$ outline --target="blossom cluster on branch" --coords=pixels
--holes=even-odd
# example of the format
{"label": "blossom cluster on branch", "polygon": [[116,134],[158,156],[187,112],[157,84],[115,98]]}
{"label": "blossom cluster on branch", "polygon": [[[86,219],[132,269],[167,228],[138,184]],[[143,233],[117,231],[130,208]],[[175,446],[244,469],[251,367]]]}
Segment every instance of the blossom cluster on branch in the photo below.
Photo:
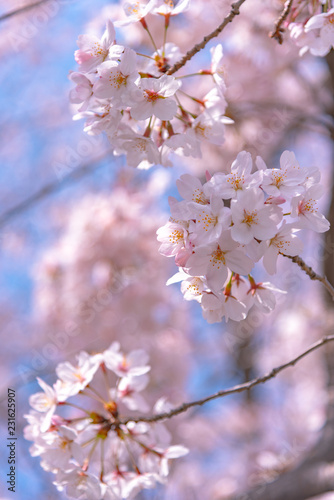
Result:
{"label": "blossom cluster on branch", "polygon": [[[90,134],[106,133],[116,155],[125,154],[128,166],[146,168],[159,164],[166,166],[171,166],[170,156],[171,152],[196,158],[201,158],[201,144],[203,140],[216,145],[223,145],[225,124],[234,122],[224,114],[227,106],[224,94],[226,88],[222,72],[222,64],[223,50],[220,44],[211,49],[211,65],[208,69],[176,77],[169,75],[170,68],[184,56],[177,45],[166,41],[170,18],[184,11],[188,6],[189,0],[180,1],[175,8],[172,3],[151,1],[146,5],[138,3],[131,5],[126,3],[128,20],[116,22],[116,26],[126,25],[138,21],[147,32],[153,45],[154,52],[150,54],[135,53],[131,48],[116,44],[116,35],[113,23],[108,21],[106,30],[101,39],[88,35],[79,36],[75,58],[79,66],[79,71],[70,73],[70,80],[77,85],[70,93],[70,102],[80,105],[74,119],[86,118],[85,131]],[[212,76],[212,89],[204,95],[190,96],[182,80],[189,76]],[[162,47],[158,48],[151,34],[145,17],[149,12],[164,18],[164,41]],[[188,100],[189,106],[184,104],[184,98]],[[195,102],[196,110],[192,109]]]}
{"label": "blossom cluster on branch", "polygon": [[[43,391],[30,396],[31,411],[26,417],[28,425],[25,429],[25,438],[34,442],[30,450],[32,456],[41,456],[41,467],[57,475],[54,483],[60,491],[65,490],[68,497],[90,500],[119,500],[131,498],[143,488],[153,488],[157,482],[164,483],[169,471],[169,460],[185,455],[189,451],[182,445],[170,445],[171,437],[162,423],[136,423],[129,421],[125,424],[121,423],[120,413],[124,407],[131,411],[148,411],[149,407],[141,394],[147,385],[149,377],[148,354],[143,350],[135,350],[126,355],[120,350],[119,342],[115,342],[105,351],[98,354],[90,355],[83,350],[77,357],[76,365],[66,362],[58,364],[56,371],[58,379],[51,387],[42,380],[38,379],[39,384]],[[162,397],[155,405],[154,412],[168,411],[169,405]],[[59,414],[60,410],[64,410],[63,415]],[[93,385],[94,380],[98,388]]]}
{"label": "blossom cluster on branch", "polygon": [[291,37],[300,49],[300,56],[309,50],[312,55],[319,56],[325,56],[334,46],[334,7],[332,1],[323,0],[310,2],[306,2],[302,0],[293,1],[287,19],[287,24]]}
{"label": "blossom cluster on branch", "polygon": [[[32,396],[25,437],[33,442],[30,454],[41,457],[41,467],[55,474],[54,484],[69,497],[79,499],[112,500],[133,498],[142,490],[165,482],[169,472],[169,460],[185,455],[188,451],[183,445],[170,445],[172,437],[160,421],[215,398],[220,394],[171,410],[164,397],[155,404],[153,417],[133,416],[123,418],[124,406],[129,411],[147,412],[157,397],[153,392],[176,379],[179,391],[188,368],[181,352],[184,333],[182,312],[173,307],[167,289],[159,284],[160,261],[153,232],[159,224],[157,211],[147,203],[150,196],[147,183],[145,193],[139,196],[120,188],[113,191],[113,198],[90,198],[78,204],[71,217],[66,237],[50,254],[39,270],[41,282],[36,294],[39,312],[53,327],[68,319],[71,327],[57,335],[67,349],[76,334],[78,344],[91,336],[92,324],[101,337],[123,336],[122,344],[133,349],[144,340],[147,351],[162,361],[159,375],[151,378],[147,402],[141,392],[148,387],[148,356],[145,350],[136,350],[125,356],[116,341],[103,353],[90,355],[83,351],[78,355],[76,365],[61,362],[56,369],[58,380],[51,386],[38,379],[42,391]],[[294,124],[293,120],[305,121],[304,101],[308,101],[315,117],[312,98],[316,91],[310,84],[309,95],[289,69],[298,50],[293,47],[286,60],[268,56],[254,37],[254,51],[245,50],[249,32],[258,31],[260,40],[262,25],[254,23],[254,4],[246,32],[242,23],[226,52],[231,66],[227,71],[223,64],[223,49],[221,43],[211,48],[211,57],[200,61],[206,69],[192,66],[189,74],[184,71],[184,64],[191,59],[236,16],[243,1],[235,2],[217,29],[183,55],[181,36],[175,40],[169,29],[172,17],[187,11],[191,0],[151,0],[124,4],[126,20],[108,23],[103,36],[80,35],[75,58],[79,69],[69,75],[74,87],[69,95],[77,119],[85,118],[84,131],[92,135],[106,133],[115,156],[124,155],[129,166],[145,169],[155,165],[170,166],[172,153],[186,157],[201,158],[204,145],[221,146],[225,141],[225,125],[236,122],[234,142],[226,141],[234,154],[252,144],[255,152]],[[297,234],[302,228],[324,233],[330,224],[315,206],[323,193],[318,168],[301,168],[293,152],[283,151],[279,168],[268,167],[259,155],[254,166],[251,153],[241,151],[229,169],[211,175],[208,171],[204,182],[189,174],[183,174],[177,184],[182,201],[170,198],[171,220],[157,231],[161,254],[173,258],[181,270],[166,283],[180,282],[184,298],[200,302],[204,319],[211,323],[245,319],[254,306],[268,313],[276,307],[275,293],[286,293],[269,282],[257,282],[253,267],[262,259],[266,272],[276,274],[278,255],[297,257],[304,247]],[[330,2],[291,0],[286,2],[273,36],[288,27],[292,38],[301,49],[300,55],[309,50],[312,55],[326,55],[333,45],[333,9]],[[264,59],[270,67],[274,90],[265,89],[258,75]],[[131,48],[139,28],[151,44],[151,52]],[[287,99],[286,111],[272,122],[272,107]],[[125,27],[136,23],[133,39],[120,31],[117,42],[115,28]],[[257,144],[252,135],[258,130],[252,110],[256,110],[265,133],[259,134]],[[270,374],[252,382],[253,386],[274,376]],[[195,7],[189,18],[193,21],[196,16]],[[240,392],[240,385],[228,393]]]}
{"label": "blossom cluster on branch", "polygon": [[197,300],[201,305],[204,317],[209,323],[220,322],[223,317],[237,321],[245,319],[250,309],[255,305],[267,313],[275,307],[275,291],[281,292],[269,282],[257,283],[251,274],[255,264],[262,258],[265,269],[271,275],[276,273],[276,264],[279,253],[294,257],[302,251],[302,242],[295,233],[299,230],[305,228],[321,233],[328,230],[329,222],[318,210],[316,205],[324,190],[320,183],[320,172],[317,167],[301,168],[293,152],[284,151],[280,159],[280,168],[268,168],[261,157],[256,157],[257,170],[252,173],[253,164],[250,153],[240,152],[232,165],[230,174],[217,173],[212,176],[207,172],[207,180],[204,184],[196,177],[185,173],[177,182],[178,190],[184,200],[180,201],[170,197],[171,220],[156,232],[161,243],[160,252],[167,257],[175,256],[175,261],[181,270],[166,283],[171,284],[182,280],[181,290],[186,300]]}

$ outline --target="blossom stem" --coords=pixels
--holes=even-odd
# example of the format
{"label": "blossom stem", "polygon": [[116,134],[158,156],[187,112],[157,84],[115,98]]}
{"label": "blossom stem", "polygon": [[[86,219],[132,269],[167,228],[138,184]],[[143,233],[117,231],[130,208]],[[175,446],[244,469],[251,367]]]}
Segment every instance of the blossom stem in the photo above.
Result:
{"label": "blossom stem", "polygon": [[141,474],[141,473],[137,465],[135,460],[131,449],[129,445],[129,444],[126,439],[124,439],[124,443],[131,461],[135,470],[138,473],[136,474]]}
{"label": "blossom stem", "polygon": [[167,39],[167,33],[169,25],[165,21],[164,33],[163,46],[162,57],[165,57],[165,47]]}
{"label": "blossom stem", "polygon": [[161,458],[162,454],[159,452],[150,447],[138,440],[134,438],[132,438],[136,443],[142,447],[145,451],[156,455]]}
{"label": "blossom stem", "polygon": [[70,420],[71,425],[73,423],[79,422],[83,420],[85,420],[88,418],[86,417],[77,417]]}
{"label": "blossom stem", "polygon": [[204,106],[204,102],[194,97],[183,91],[179,89],[178,92],[182,93],[184,95],[195,102],[196,102]]}
{"label": "blossom stem", "polygon": [[100,481],[103,482],[104,470],[104,442],[105,442],[102,438],[101,443],[101,466]]}
{"label": "blossom stem", "polygon": [[103,373],[103,376],[105,383],[107,394],[109,394],[110,387],[109,384],[108,374],[104,364],[101,364],[101,369]]}
{"label": "blossom stem", "polygon": [[80,394],[79,395],[85,396],[90,398],[98,402],[103,404],[103,406],[106,402],[105,400],[101,399],[96,396],[94,395],[96,394],[87,394],[86,392],[82,391],[78,393]]}
{"label": "blossom stem", "polygon": [[146,20],[144,25],[142,22],[142,24],[144,28],[147,32],[151,41],[156,52],[158,52],[158,49],[156,44],[150,31],[146,22]]}
{"label": "blossom stem", "polygon": [[177,114],[177,115],[174,116],[181,121],[188,127],[189,127],[189,122],[182,117],[182,116]]}
{"label": "blossom stem", "polygon": [[88,415],[90,415],[90,412],[81,407],[80,406],[73,403],[70,403],[66,401],[61,404],[63,405],[70,406],[74,408],[78,409],[84,412]]}
{"label": "blossom stem", "polygon": [[178,94],[175,94],[175,98],[181,110],[185,111],[182,105],[178,96],[176,95]]}
{"label": "blossom stem", "polygon": [[98,440],[97,439],[95,435],[94,437],[89,439],[89,440],[86,441],[81,444],[82,447],[86,446],[94,441]]}
{"label": "blossom stem", "polygon": [[[94,452],[96,447],[99,440],[99,439],[95,437],[93,445],[89,452],[87,457],[85,460],[85,464],[83,468],[84,471],[87,471],[89,466],[89,463]],[[88,444],[88,443],[89,442],[85,443]],[[91,439],[90,441],[92,441]]]}
{"label": "blossom stem", "polygon": [[87,385],[86,388],[91,390],[100,400],[103,404],[106,402],[102,395],[94,388],[89,385]]}
{"label": "blossom stem", "polygon": [[198,73],[193,73],[185,75],[175,77],[178,79],[186,78],[194,76],[201,76],[206,75],[204,76],[211,75],[211,73],[207,73],[197,72]]}
{"label": "blossom stem", "polygon": [[144,54],[137,52],[135,53],[139,56],[141,56],[147,58],[154,61],[154,58],[145,54]]}

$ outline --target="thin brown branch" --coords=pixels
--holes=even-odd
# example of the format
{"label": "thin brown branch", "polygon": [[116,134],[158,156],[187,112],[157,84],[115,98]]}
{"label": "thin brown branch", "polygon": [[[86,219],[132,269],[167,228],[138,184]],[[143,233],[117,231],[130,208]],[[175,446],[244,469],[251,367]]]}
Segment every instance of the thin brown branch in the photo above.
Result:
{"label": "thin brown branch", "polygon": [[163,413],[148,417],[140,416],[131,418],[121,419],[120,423],[125,424],[131,421],[134,422],[155,422],[171,418],[186,411],[192,407],[201,406],[210,401],[233,394],[248,391],[257,385],[264,383],[273,378],[279,373],[289,367],[293,366],[302,359],[312,352],[329,342],[334,341],[334,335],[330,335],[325,337],[313,344],[306,350],[299,355],[288,362],[274,368],[267,374],[261,377],[256,378],[246,383],[240,384],[228,389],[222,390],[205,398],[195,401],[183,404],[168,412]]}
{"label": "thin brown branch", "polygon": [[192,49],[188,51],[184,57],[178,62],[173,65],[166,73],[168,75],[172,75],[182,67],[196,54],[205,47],[210,40],[218,36],[229,23],[233,20],[235,16],[239,15],[240,11],[239,12],[240,7],[246,0],[239,0],[232,4],[230,13],[226,16],[222,22],[215,30],[205,37],[200,43],[195,45]]}
{"label": "thin brown branch", "polygon": [[292,6],[293,0],[287,0],[284,6],[284,8],[279,18],[278,19],[275,24],[275,30],[271,32],[269,36],[277,40],[279,44],[283,44],[283,39],[282,34],[285,30],[282,27],[283,22],[285,21],[290,11]]}
{"label": "thin brown branch", "polygon": [[288,258],[290,259],[295,263],[309,276],[311,280],[317,280],[321,282],[325,287],[330,294],[333,300],[334,300],[334,289],[332,285],[331,285],[326,277],[327,276],[321,276],[317,274],[314,270],[303,261],[303,259],[298,256],[296,256],[292,257],[284,254],[282,254],[283,256]]}
{"label": "thin brown branch", "polygon": [[51,0],[40,0],[38,1],[18,8],[14,10],[0,16],[0,22],[19,14],[20,14],[34,8],[47,2]]}

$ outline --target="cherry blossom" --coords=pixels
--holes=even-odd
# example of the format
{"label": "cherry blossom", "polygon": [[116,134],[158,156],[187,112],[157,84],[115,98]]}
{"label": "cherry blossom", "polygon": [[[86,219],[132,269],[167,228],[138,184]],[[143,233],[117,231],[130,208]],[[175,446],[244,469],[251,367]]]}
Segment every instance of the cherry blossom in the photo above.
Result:
{"label": "cherry blossom", "polygon": [[137,99],[137,103],[131,107],[131,114],[132,118],[139,120],[147,119],[153,115],[162,120],[171,120],[175,115],[177,111],[177,105],[175,101],[172,97],[181,86],[181,82],[177,81],[173,76],[162,75],[159,79],[143,78],[141,79],[140,84],[141,95],[135,99]]}
{"label": "cherry blossom", "polygon": [[303,244],[302,242],[295,233],[296,229],[294,229],[293,225],[287,224],[286,225],[284,220],[282,227],[276,235],[268,241],[268,245],[264,251],[263,258],[263,264],[266,270],[270,274],[275,274],[276,270],[277,260],[279,253],[291,256],[295,256],[300,255],[303,249]]}
{"label": "cherry blossom", "polygon": [[104,130],[108,135],[113,137],[118,129],[122,116],[121,112],[114,107],[109,103],[103,103],[103,100],[95,103],[91,110],[83,111],[78,113],[74,115],[73,119],[76,120],[83,118],[87,118],[84,129],[89,135],[96,135],[101,134]]}
{"label": "cherry blossom", "polygon": [[143,412],[147,412],[150,408],[143,397],[138,393],[147,387],[149,377],[145,374],[133,377],[129,376],[123,377],[118,385],[116,393],[111,393],[112,397],[119,398],[119,400],[123,402],[129,410],[135,411],[136,410]]}
{"label": "cherry blossom", "polygon": [[103,353],[103,359],[106,367],[121,377],[128,376],[137,376],[145,374],[151,369],[146,363],[148,362],[148,355],[143,349],[132,351],[126,357],[120,350],[120,346],[119,342],[115,342]]}
{"label": "cherry blossom", "polygon": [[327,231],[329,228],[329,223],[323,214],[319,213],[316,204],[318,199],[320,199],[323,194],[324,190],[322,186],[318,184],[312,186],[302,195],[293,198],[291,205],[292,208],[291,213],[291,217],[299,219],[295,227],[302,228],[308,228],[320,233]]}
{"label": "cherry blossom", "polygon": [[[164,255],[168,257],[175,256],[176,262],[177,263],[184,259],[190,256],[192,252],[192,245],[188,237],[188,233],[187,228],[183,225],[176,222],[168,222],[166,225],[158,229],[157,233],[157,237],[158,241],[162,243],[159,248],[159,252]],[[181,265],[180,263],[176,265]]]}
{"label": "cherry blossom", "polygon": [[275,308],[276,302],[276,298],[273,292],[278,293],[286,293],[286,292],[276,287],[272,284],[268,282],[264,282],[256,283],[253,278],[249,278],[250,284],[251,285],[244,300],[245,303],[248,308],[255,303],[259,308],[265,312],[271,312]]}
{"label": "cherry blossom", "polygon": [[180,0],[177,2],[172,1],[174,0],[158,0],[157,5],[154,9],[154,13],[162,15],[166,17],[178,15],[188,9],[190,4],[190,0]]}
{"label": "cherry blossom", "polygon": [[[323,56],[327,55],[333,46],[334,42],[334,37],[333,20],[334,10],[332,2],[315,1],[308,5],[307,4],[299,6],[300,12],[293,13],[293,8],[289,25],[290,35],[300,49],[300,56],[304,55],[308,50],[312,55],[319,56]],[[299,22],[294,22],[296,20]]]}
{"label": "cherry blossom", "polygon": [[135,83],[138,78],[138,73],[136,69],[136,53],[131,49],[126,47],[121,57],[120,64],[116,61],[107,61],[101,64],[98,69],[99,80],[94,84],[93,91],[97,98],[113,98],[112,101],[117,103],[117,99],[125,100],[129,99],[128,95],[136,89]]}
{"label": "cherry blossom", "polygon": [[93,95],[93,85],[91,80],[85,75],[81,73],[73,72],[69,74],[69,79],[76,84],[75,88],[71,90],[70,95],[70,102],[77,104],[82,104],[78,111],[85,111],[89,107],[91,103],[91,99]]}
{"label": "cherry blossom", "polygon": [[[80,70],[86,72],[91,72],[96,70],[97,66],[108,58],[110,49],[113,51],[122,49],[117,46],[113,48],[116,36],[112,21],[107,22],[106,30],[100,40],[96,36],[90,35],[80,35],[77,42],[80,49],[75,52],[75,60],[80,66]],[[117,52],[112,54],[115,56]]]}
{"label": "cherry blossom", "polygon": [[262,170],[263,174],[262,186],[269,195],[276,196],[281,196],[289,198],[295,195],[300,194],[304,191],[303,183],[307,174],[307,169],[301,169],[293,152],[287,151],[282,153],[280,160],[280,169],[267,169],[263,161],[259,156],[257,159],[257,167]]}
{"label": "cherry blossom", "polygon": [[206,275],[208,286],[213,290],[220,290],[228,277],[228,269],[238,274],[249,274],[253,267],[253,261],[241,250],[237,250],[240,246],[236,241],[232,239],[230,231],[224,231],[215,243],[203,246],[196,247],[192,254],[186,262],[187,272],[191,275],[195,276],[202,275]]}
{"label": "cherry blossom", "polygon": [[127,164],[132,167],[137,167],[140,169],[146,169],[153,165],[159,164],[159,152],[155,143],[151,139],[140,134],[136,134],[130,129],[125,129],[122,133],[122,130],[116,137],[114,133],[110,136],[110,141],[113,145],[115,149],[114,154],[116,155],[125,154],[127,159]]}
{"label": "cherry blossom", "polygon": [[223,300],[218,297],[212,293],[204,293],[202,297],[201,303],[203,318],[210,324],[221,322],[223,317],[224,317],[224,313]]}
{"label": "cherry blossom", "polygon": [[162,47],[153,53],[150,60],[145,68],[146,72],[157,77],[161,76],[161,73],[164,73],[177,62],[183,57],[179,47],[173,43],[169,42]]}
{"label": "cherry blossom", "polygon": [[310,48],[311,53],[314,55],[323,56],[327,54],[334,46],[334,7],[327,12],[320,14],[314,16],[309,19],[305,26],[305,32],[307,33],[314,30],[319,30],[317,32],[318,36]]}
{"label": "cherry blossom", "polygon": [[254,237],[261,240],[270,238],[274,236],[276,232],[277,224],[282,220],[282,211],[280,207],[264,204],[264,195],[262,191],[256,188],[251,188],[238,194],[238,198],[231,201],[231,208],[233,225],[231,229],[231,234],[233,239],[242,244],[250,243]]}
{"label": "cherry blossom", "polygon": [[226,88],[226,84],[224,78],[225,70],[223,64],[223,48],[221,44],[220,44],[215,47],[211,48],[211,71],[215,82],[221,94],[224,95]]}
{"label": "cherry blossom", "polygon": [[29,402],[33,409],[39,412],[44,413],[43,420],[39,422],[41,431],[44,431],[48,429],[51,423],[52,416],[56,410],[58,399],[56,390],[48,385],[42,379],[38,378],[37,379],[40,386],[44,392],[40,392],[35,394],[30,397]]}
{"label": "cherry blossom", "polygon": [[62,383],[63,381],[62,389],[68,391],[68,395],[74,395],[85,388],[93,378],[99,367],[100,361],[101,361],[100,356],[91,357],[84,351],[77,355],[77,365],[75,366],[68,362],[61,363],[57,366],[56,373]]}
{"label": "cherry blossom", "polygon": [[[193,123],[191,128],[187,132],[188,137],[192,142],[197,141],[200,143],[203,139],[215,145],[223,145],[225,138],[224,139],[225,123],[231,123],[231,120],[221,115],[220,110],[216,110],[212,107],[197,116]],[[197,146],[199,152],[199,145],[195,145],[194,148]]]}
{"label": "cherry blossom", "polygon": [[59,471],[56,477],[55,484],[61,492],[65,489],[66,493],[70,498],[98,500],[101,498],[102,490],[100,481],[93,475],[83,471],[79,468],[78,468],[67,473]]}
{"label": "cherry blossom", "polygon": [[127,2],[123,2],[123,7],[124,11],[127,16],[127,19],[114,22],[116,27],[126,26],[139,21],[143,20],[147,14],[151,12],[156,6],[157,0],[150,0],[147,2],[143,2],[139,0],[133,3]]}
{"label": "cherry blossom", "polygon": [[209,203],[209,197],[206,196],[203,190],[203,186],[200,180],[191,175],[187,174],[183,174],[176,182],[179,193],[184,199],[188,201],[192,201],[201,205],[205,205]]}
{"label": "cherry blossom", "polygon": [[215,176],[212,177],[205,187],[207,192],[218,192],[225,199],[235,198],[238,193],[250,187],[259,187],[260,184],[263,183],[261,173],[259,172],[251,173],[252,169],[252,162],[251,155],[244,151],[239,153],[236,159],[232,164],[231,169],[231,174],[226,175],[218,172]]}
{"label": "cherry blossom", "polygon": [[[146,388],[149,378],[147,374],[150,368],[147,364],[148,356],[144,350],[135,350],[126,355],[120,349],[119,342],[114,342],[106,351],[93,355],[83,352],[78,356],[78,367],[76,371],[70,363],[60,363],[55,371],[63,380],[57,380],[55,387],[64,380],[68,383],[74,383],[75,375],[86,376],[86,383],[77,388],[76,394],[68,393],[66,399],[60,402],[56,399],[54,390],[40,379],[38,381],[44,392],[31,396],[30,402],[34,409],[27,417],[28,425],[25,430],[25,437],[33,442],[31,452],[33,456],[40,456],[42,468],[56,475],[54,483],[60,491],[65,491],[68,497],[88,500],[105,498],[120,500],[131,498],[143,488],[154,488],[157,482],[164,482],[169,473],[168,461],[183,456],[189,452],[183,445],[170,445],[170,436],[161,423],[157,424],[157,429],[148,424],[130,422],[122,423],[121,413],[123,406],[131,411],[148,411],[149,407],[141,393]],[[104,380],[104,390],[96,389],[93,378],[97,375],[97,369]],[[64,406],[79,413],[75,416],[67,414],[65,419],[59,413]],[[37,412],[48,413],[48,421],[39,418]],[[87,408],[84,403],[88,397],[92,398]],[[76,403],[72,402],[72,397],[76,397]]]}

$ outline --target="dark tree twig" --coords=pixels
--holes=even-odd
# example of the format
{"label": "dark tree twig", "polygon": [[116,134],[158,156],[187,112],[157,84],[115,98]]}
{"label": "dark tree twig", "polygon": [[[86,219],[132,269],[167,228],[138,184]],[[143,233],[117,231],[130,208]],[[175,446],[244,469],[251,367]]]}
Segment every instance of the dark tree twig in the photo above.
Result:
{"label": "dark tree twig", "polygon": [[0,16],[0,22],[22,13],[39,6],[51,0],[39,0],[40,1],[20,7],[14,10]]}
{"label": "dark tree twig", "polygon": [[182,67],[196,54],[205,47],[210,40],[218,36],[229,23],[233,20],[235,16],[239,15],[240,11],[239,12],[240,7],[246,0],[239,0],[232,4],[230,13],[226,16],[222,22],[215,30],[205,37],[200,43],[195,45],[192,49],[188,51],[184,57],[178,62],[173,65],[166,73],[168,75],[172,75]]}
{"label": "dark tree twig", "polygon": [[275,30],[271,32],[269,36],[277,40],[279,44],[283,44],[283,39],[282,34],[285,30],[282,27],[283,22],[285,21],[290,11],[292,6],[293,0],[287,0],[284,6],[284,8],[280,16],[275,24]]}
{"label": "dark tree twig", "polygon": [[313,344],[306,350],[299,355],[288,362],[274,368],[264,376],[256,378],[248,382],[234,386],[234,387],[219,391],[214,394],[202,399],[188,403],[184,403],[168,412],[163,413],[148,417],[142,416],[120,419],[120,424],[125,424],[131,421],[134,422],[155,422],[171,418],[186,411],[192,407],[201,406],[212,400],[241,392],[248,391],[257,385],[264,383],[273,378],[279,373],[289,367],[293,366],[302,359],[312,352],[326,344],[334,340],[334,335],[330,335],[325,337]]}

